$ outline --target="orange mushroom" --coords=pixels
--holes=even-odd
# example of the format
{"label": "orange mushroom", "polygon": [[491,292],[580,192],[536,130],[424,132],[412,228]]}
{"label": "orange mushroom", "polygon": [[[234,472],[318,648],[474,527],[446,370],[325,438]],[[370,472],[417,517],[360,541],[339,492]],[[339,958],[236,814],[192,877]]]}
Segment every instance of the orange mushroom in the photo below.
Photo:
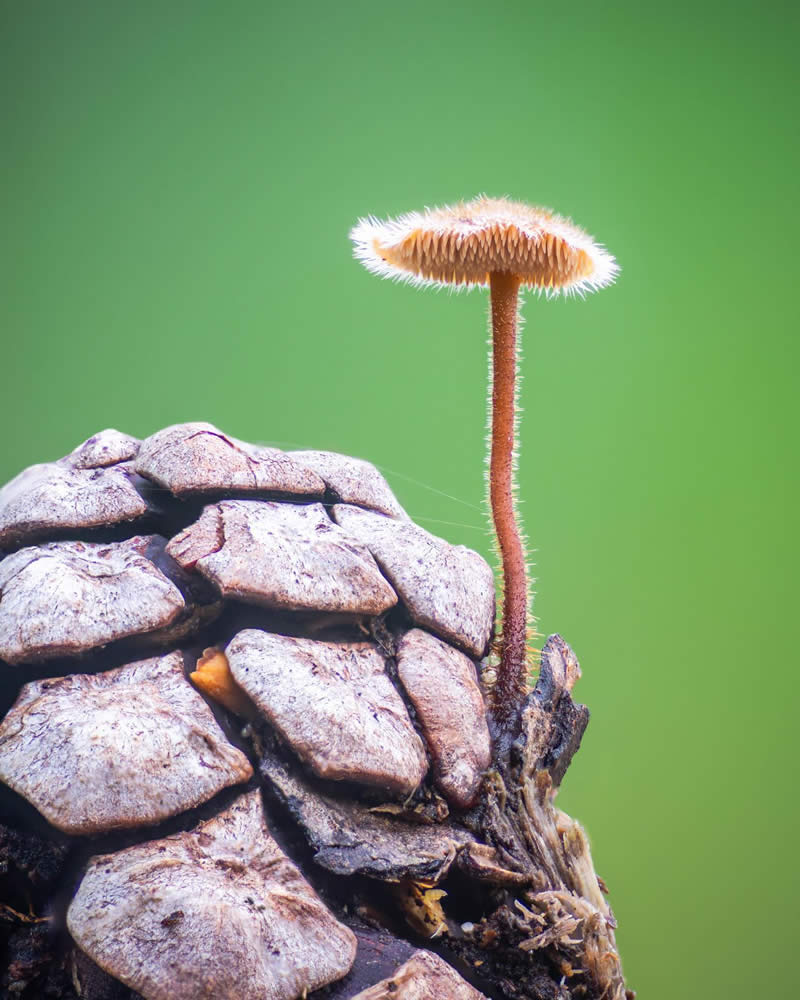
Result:
{"label": "orange mushroom", "polygon": [[226,654],[218,648],[211,647],[204,650],[201,657],[197,661],[195,670],[190,673],[190,678],[197,688],[211,698],[223,705],[235,714],[252,720],[257,717],[257,712],[251,700],[233,678]]}
{"label": "orange mushroom", "polygon": [[355,244],[355,256],[373,273],[418,285],[457,286],[489,285],[493,344],[489,492],[492,516],[502,563],[504,586],[500,659],[492,707],[497,721],[508,729],[512,725],[526,690],[529,595],[527,557],[516,518],[514,471],[517,436],[516,400],[517,338],[520,287],[529,287],[546,294],[583,294],[613,282],[619,270],[614,258],[571,222],[547,210],[508,200],[480,197],[470,202],[404,215],[395,220],[380,221],[372,217],[360,220],[350,234]]}

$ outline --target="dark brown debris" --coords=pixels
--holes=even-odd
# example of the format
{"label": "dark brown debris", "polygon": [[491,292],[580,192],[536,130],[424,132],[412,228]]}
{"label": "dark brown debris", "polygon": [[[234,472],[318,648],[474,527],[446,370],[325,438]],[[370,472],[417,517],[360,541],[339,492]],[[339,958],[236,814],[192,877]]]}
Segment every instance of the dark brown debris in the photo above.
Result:
{"label": "dark brown debris", "polygon": [[494,621],[495,598],[493,571],[479,555],[463,546],[455,546],[431,534],[412,522],[399,520],[349,505],[335,505],[332,512],[335,521],[349,533],[367,546],[408,610],[413,620],[477,658],[485,655]]}
{"label": "dark brown debris", "polygon": [[478,683],[475,665],[467,656],[421,629],[414,629],[405,634],[397,643],[397,666],[398,676],[412,702],[432,756],[434,781],[442,793],[452,805],[463,809],[471,806],[476,798],[484,772],[491,762],[491,745],[484,702]]}
{"label": "dark brown debris", "polygon": [[225,434],[209,423],[195,422],[170,426],[145,439],[135,461],[136,473],[181,497],[202,494],[218,494],[224,491],[270,493],[292,496],[322,496],[326,487],[322,479],[278,449],[247,444]]}
{"label": "dark brown debris", "polygon": [[73,985],[77,987],[77,994],[80,1000],[145,1000],[140,995],[112,977],[95,963],[84,953],[78,948],[73,948],[69,959],[70,975]]}
{"label": "dark brown debris", "polygon": [[473,842],[466,845],[459,853],[457,859],[459,868],[473,879],[493,885],[509,887],[517,887],[529,884],[531,879],[529,874],[512,870],[500,863],[498,852],[488,845]]}
{"label": "dark brown debris", "polygon": [[259,768],[293,818],[301,827],[314,850],[314,861],[337,875],[366,875],[373,878],[396,882],[406,878],[433,883],[440,881],[447,873],[460,847],[474,839],[468,831],[451,823],[423,826],[388,817],[352,800],[334,798],[319,791],[267,751],[260,761]]}
{"label": "dark brown debris", "polygon": [[151,1000],[195,1000],[202,996],[219,1000],[291,1000],[346,975],[353,962],[357,945],[353,933],[333,916],[274,841],[264,821],[260,793],[253,792],[238,798],[232,807],[193,830],[93,858],[67,913],[68,928],[79,947],[104,969]]}
{"label": "dark brown debris", "polygon": [[396,499],[384,477],[375,466],[366,461],[332,452],[305,450],[288,452],[290,456],[319,475],[339,502],[364,507],[397,518],[408,520],[408,516]]}
{"label": "dark brown debris", "polygon": [[167,551],[183,566],[201,573],[218,587],[223,596],[284,610],[377,615],[396,604],[397,596],[381,573],[368,549],[332,522],[321,504],[300,505],[253,500],[233,500],[206,507],[199,520],[171,540]]}
{"label": "dark brown debris", "polygon": [[523,739],[528,741],[525,750],[527,756],[536,763],[536,768],[548,771],[554,786],[558,786],[579,746],[589,720],[589,710],[583,705],[575,704],[570,696],[571,689],[580,676],[580,667],[573,651],[559,635],[552,635],[547,641],[542,651],[540,672],[536,686],[525,702],[522,713],[522,725]]}
{"label": "dark brown debris", "polygon": [[225,650],[233,678],[299,757],[321,777],[333,780],[345,780],[376,787],[393,796],[406,796],[413,792],[424,778],[428,765],[423,744],[413,727],[404,704],[385,671],[385,660],[375,645],[367,642],[337,643],[277,635],[250,628],[237,634]]}
{"label": "dark brown debris", "polygon": [[[415,947],[403,939],[397,937],[385,930],[371,927],[359,922],[350,922],[348,925],[355,934],[357,942],[356,958],[350,972],[342,979],[310,995],[309,1000],[350,1000],[362,990],[391,975],[415,953]],[[446,996],[438,1000],[447,1000]]]}
{"label": "dark brown debris", "polygon": [[250,779],[253,771],[245,755],[226,740],[207,705],[184,677],[182,655],[174,653],[102,673],[34,681],[24,686],[17,702],[0,725],[0,779],[30,801],[56,828],[70,834],[92,834],[156,823],[205,802],[224,788]]}

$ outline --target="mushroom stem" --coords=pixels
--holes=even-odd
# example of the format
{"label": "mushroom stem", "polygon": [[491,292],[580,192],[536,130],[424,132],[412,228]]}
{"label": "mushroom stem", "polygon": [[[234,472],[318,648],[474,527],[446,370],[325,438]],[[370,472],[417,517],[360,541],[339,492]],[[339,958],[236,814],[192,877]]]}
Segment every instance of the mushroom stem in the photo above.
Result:
{"label": "mushroom stem", "polygon": [[527,638],[528,586],[525,548],[517,524],[514,497],[514,472],[517,427],[516,410],[518,296],[521,278],[508,272],[491,272],[490,278],[491,316],[493,345],[491,427],[491,449],[489,479],[489,495],[496,537],[502,562],[503,596],[502,633],[500,643],[500,661],[494,693],[495,716],[500,723],[508,723],[512,720],[524,694],[527,665]]}

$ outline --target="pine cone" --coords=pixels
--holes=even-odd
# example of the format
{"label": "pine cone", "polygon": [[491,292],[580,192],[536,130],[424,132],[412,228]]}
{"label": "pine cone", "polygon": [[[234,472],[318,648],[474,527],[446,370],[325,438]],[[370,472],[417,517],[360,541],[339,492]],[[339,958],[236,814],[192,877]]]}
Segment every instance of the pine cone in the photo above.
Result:
{"label": "pine cone", "polygon": [[59,461],[29,468],[0,491],[0,808],[0,925],[8,954],[0,990],[3,997],[289,1000],[296,998],[515,998],[625,998],[611,915],[581,828],[553,805],[554,795],[588,722],[588,711],[570,698],[580,668],[569,646],[557,635],[545,643],[539,681],[527,698],[513,739],[494,740],[486,706],[495,605],[493,572],[478,554],[430,535],[406,515],[377,469],[363,461],[325,452],[285,452],[239,442],[206,423],[170,427],[143,441],[105,430]]}

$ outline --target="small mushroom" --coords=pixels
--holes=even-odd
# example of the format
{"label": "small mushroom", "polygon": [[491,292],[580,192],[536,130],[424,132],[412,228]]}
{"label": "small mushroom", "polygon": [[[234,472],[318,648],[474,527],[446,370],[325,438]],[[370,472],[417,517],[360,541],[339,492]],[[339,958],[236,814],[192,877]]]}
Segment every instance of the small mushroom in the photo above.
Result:
{"label": "small mushroom", "polygon": [[481,197],[469,202],[402,216],[396,220],[380,221],[372,217],[360,220],[351,233],[356,256],[371,272],[417,285],[456,286],[489,285],[493,344],[489,491],[493,520],[503,568],[504,590],[500,662],[494,694],[494,711],[499,722],[509,728],[517,715],[526,689],[529,595],[527,556],[516,520],[514,471],[517,435],[516,397],[518,302],[520,286],[531,287],[548,295],[582,293],[611,284],[619,270],[613,257],[573,223],[547,210],[503,199]]}
{"label": "small mushroom", "polygon": [[258,714],[252,701],[233,679],[227,657],[223,651],[215,647],[210,647],[203,650],[202,655],[197,660],[195,670],[190,673],[190,679],[199,690],[234,713],[246,718],[257,718]]}
{"label": "small mushroom", "polygon": [[250,779],[253,771],[245,755],[227,741],[206,703],[184,678],[182,655],[174,653],[93,675],[78,674],[28,683],[0,727],[0,779],[29,800],[55,827],[70,834],[94,834],[156,823],[205,802],[225,787]]}
{"label": "small mushroom", "polygon": [[344,976],[353,964],[357,942],[352,932],[332,915],[272,837],[265,822],[259,791],[240,796],[229,809],[190,831],[93,858],[67,913],[68,928],[79,947],[105,970],[150,1000],[197,1000],[200,996],[240,1000],[293,1000]]}

